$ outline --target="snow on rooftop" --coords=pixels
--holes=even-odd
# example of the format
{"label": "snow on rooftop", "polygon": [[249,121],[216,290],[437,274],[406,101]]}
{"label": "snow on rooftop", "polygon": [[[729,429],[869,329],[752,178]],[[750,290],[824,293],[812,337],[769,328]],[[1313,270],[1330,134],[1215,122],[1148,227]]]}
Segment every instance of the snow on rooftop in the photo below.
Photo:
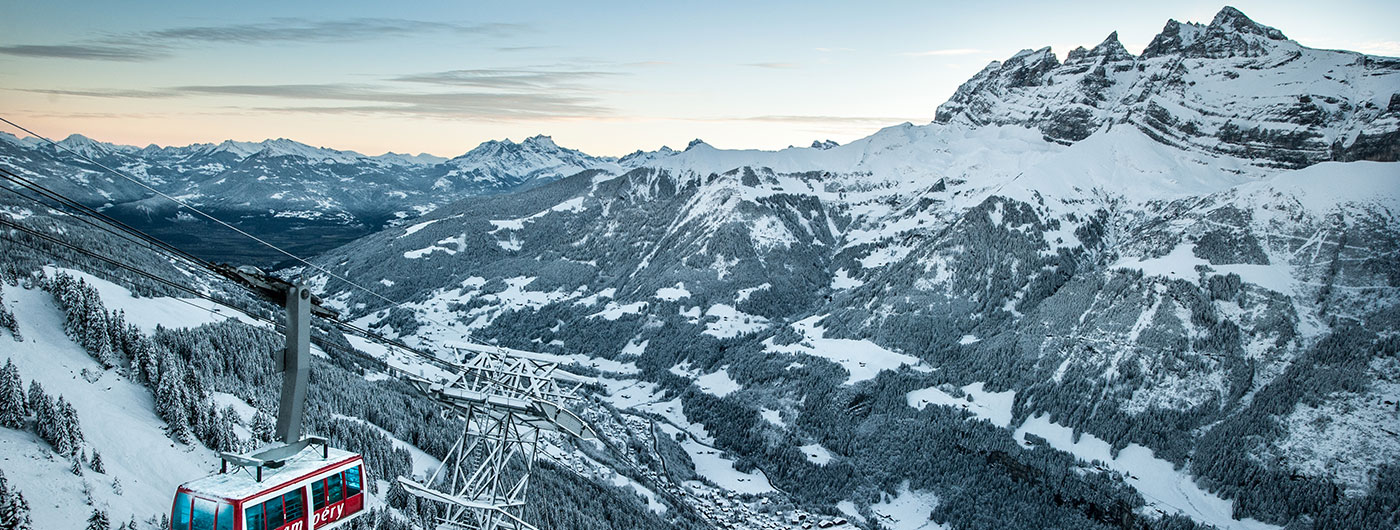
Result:
{"label": "snow on rooftop", "polygon": [[346,463],[358,457],[357,454],[334,448],[328,448],[326,458],[322,458],[321,447],[307,447],[287,461],[282,467],[275,469],[264,468],[262,482],[257,482],[252,470],[236,470],[235,466],[230,465],[230,473],[216,474],[185,483],[183,486],[195,492],[232,500],[243,499],[254,496],[262,492],[276,489],[294,483],[299,479],[335,465]]}

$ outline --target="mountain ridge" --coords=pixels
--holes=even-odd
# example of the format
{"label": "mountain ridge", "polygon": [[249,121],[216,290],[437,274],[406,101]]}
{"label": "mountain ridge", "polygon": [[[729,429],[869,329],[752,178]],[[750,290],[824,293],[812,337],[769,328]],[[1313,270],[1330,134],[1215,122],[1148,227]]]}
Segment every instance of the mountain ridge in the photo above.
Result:
{"label": "mountain ridge", "polygon": [[[977,455],[978,462],[1047,488],[1028,456],[1046,447],[1080,456],[1087,476],[1120,476],[1146,499],[1135,513],[1172,514],[1221,528],[1272,528],[1292,524],[1362,528],[1391,516],[1359,507],[1392,494],[1400,422],[1383,404],[1400,398],[1400,366],[1390,360],[1400,278],[1391,257],[1400,247],[1400,164],[1366,160],[1364,138],[1390,138],[1400,130],[1390,111],[1364,106],[1400,90],[1400,80],[1382,58],[1306,49],[1227,8],[1209,26],[1169,23],[1154,58],[1133,57],[1112,34],[1091,49],[1077,48],[1061,63],[1048,48],[1020,52],[974,76],[929,125],[901,124],[837,147],[723,151],[705,144],[622,157],[620,173],[588,172],[508,196],[450,203],[403,230],[389,229],[330,252],[317,263],[363,282],[379,281],[403,305],[392,308],[328,281],[326,299],[360,324],[424,347],[461,334],[511,347],[562,353],[578,351],[639,367],[639,374],[601,371],[610,403],[648,411],[676,408],[715,437],[719,448],[755,463],[775,487],[850,503],[863,516],[899,487],[939,498],[925,508],[935,521],[964,528],[1017,515],[977,512],[977,487],[918,455]],[[993,429],[943,446],[933,432],[952,433],[970,423]],[[1078,134],[1055,116],[1060,109],[1085,112]],[[1296,109],[1304,97],[1331,110],[1313,117]],[[1234,83],[1251,75],[1269,76],[1268,82]]]}

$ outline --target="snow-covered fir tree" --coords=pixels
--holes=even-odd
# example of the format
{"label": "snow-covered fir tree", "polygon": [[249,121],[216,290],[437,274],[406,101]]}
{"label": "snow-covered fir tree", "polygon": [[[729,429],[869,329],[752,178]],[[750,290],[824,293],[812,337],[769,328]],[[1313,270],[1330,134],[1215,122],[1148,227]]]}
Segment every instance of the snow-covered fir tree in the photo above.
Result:
{"label": "snow-covered fir tree", "polygon": [[250,429],[253,437],[254,444],[263,444],[271,442],[274,434],[275,427],[274,420],[271,415],[259,409],[254,415]]}
{"label": "snow-covered fir tree", "polygon": [[95,473],[105,474],[106,472],[100,453],[99,454],[95,449],[92,454],[92,458],[90,463],[90,467]]}
{"label": "snow-covered fir tree", "polygon": [[88,519],[86,530],[111,530],[109,516],[106,511],[99,509],[95,509]]}
{"label": "snow-covered fir tree", "polygon": [[23,427],[25,418],[27,414],[27,405],[21,378],[17,368],[11,359],[7,359],[6,364],[0,371],[0,426],[15,429]]}
{"label": "snow-covered fir tree", "polygon": [[76,409],[72,404],[60,396],[57,401],[55,409],[64,425],[64,430],[69,434],[70,444],[76,454],[81,443],[86,441],[85,437],[83,433]]}
{"label": "snow-covered fir tree", "polygon": [[0,470],[0,530],[30,530],[32,525],[27,501],[18,489],[11,489],[3,472]]}
{"label": "snow-covered fir tree", "polygon": [[189,421],[187,413],[187,408],[179,384],[180,377],[178,371],[168,370],[163,373],[156,392],[155,401],[156,412],[166,421],[169,436],[176,441],[182,443],[188,443],[190,439]]}
{"label": "snow-covered fir tree", "polygon": [[31,380],[26,399],[26,405],[29,413],[37,415],[39,410],[44,404],[47,397],[42,385],[36,380]]}
{"label": "snow-covered fir tree", "polygon": [[[2,297],[0,297],[0,329],[5,329],[9,331],[15,341],[19,341],[23,340],[16,320],[13,314],[3,303]],[[3,288],[0,288],[0,295],[3,295]]]}

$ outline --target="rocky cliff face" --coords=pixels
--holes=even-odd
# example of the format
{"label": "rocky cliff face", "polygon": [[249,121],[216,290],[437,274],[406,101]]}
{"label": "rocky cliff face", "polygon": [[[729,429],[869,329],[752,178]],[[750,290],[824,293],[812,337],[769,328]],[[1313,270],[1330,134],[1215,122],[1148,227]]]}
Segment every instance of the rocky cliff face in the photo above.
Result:
{"label": "rocky cliff face", "polygon": [[1259,165],[1295,168],[1326,160],[1397,160],[1400,131],[1400,59],[1308,48],[1286,38],[1279,30],[1254,22],[1238,10],[1226,6],[1208,25],[1170,21],[1138,57],[1125,50],[1114,33],[1094,48],[1071,50],[1062,64],[1049,48],[1025,50],[1002,62],[993,62],[958,89],[952,98],[937,109],[936,122],[972,125],[1015,125],[1039,129],[1049,141],[1073,144],[1106,127],[1134,126],[1162,143],[1252,159]]}

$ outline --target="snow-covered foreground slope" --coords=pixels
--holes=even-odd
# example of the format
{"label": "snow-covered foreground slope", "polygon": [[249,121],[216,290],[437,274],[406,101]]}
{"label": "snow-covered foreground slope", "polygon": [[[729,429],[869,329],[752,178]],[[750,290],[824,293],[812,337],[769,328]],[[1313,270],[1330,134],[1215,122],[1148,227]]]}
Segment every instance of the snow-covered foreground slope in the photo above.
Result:
{"label": "snow-covered foreground slope", "polygon": [[[69,461],[56,455],[50,446],[31,432],[0,428],[0,465],[10,482],[22,491],[30,503],[36,529],[81,528],[95,506],[108,511],[113,521],[142,520],[168,512],[177,485],[217,471],[218,455],[202,446],[175,444],[164,434],[165,422],[155,415],[153,398],[147,388],[104,369],[63,332],[63,313],[55,306],[49,293],[35,289],[8,288],[4,292],[5,305],[13,310],[25,341],[14,343],[8,333],[0,332],[0,355],[14,361],[26,383],[37,379],[51,395],[64,397],[76,407],[88,445],[103,456],[106,475],[87,470],[82,478],[69,472]],[[84,484],[89,485],[95,505],[91,507],[85,503]],[[114,493],[113,480],[120,480],[122,494]],[[97,377],[84,378],[84,371]]]}

